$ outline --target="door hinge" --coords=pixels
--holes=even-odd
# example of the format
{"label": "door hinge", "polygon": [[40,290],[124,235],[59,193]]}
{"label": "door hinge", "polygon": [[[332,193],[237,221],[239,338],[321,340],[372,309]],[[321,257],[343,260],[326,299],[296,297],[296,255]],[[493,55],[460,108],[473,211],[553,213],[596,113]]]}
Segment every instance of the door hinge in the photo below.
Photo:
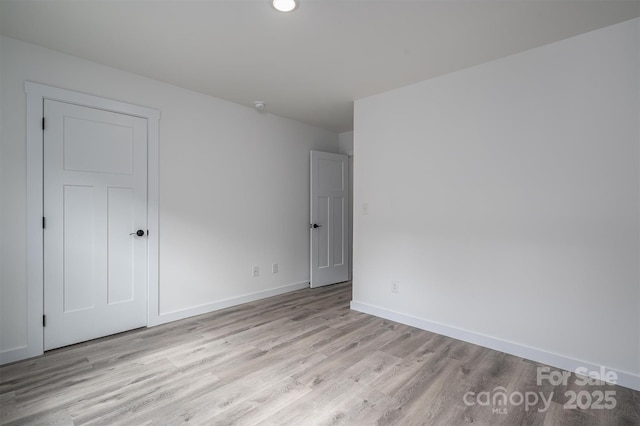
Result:
{"label": "door hinge", "polygon": [[46,227],[46,218],[44,217],[42,217],[42,228],[45,229]]}
{"label": "door hinge", "polygon": [[42,130],[45,130],[45,119],[43,116],[42,121]]}
{"label": "door hinge", "polygon": [[42,326],[45,327],[46,327],[46,315],[43,315],[42,318]]}
{"label": "door hinge", "polygon": [[149,236],[149,230],[147,230],[147,236]]}

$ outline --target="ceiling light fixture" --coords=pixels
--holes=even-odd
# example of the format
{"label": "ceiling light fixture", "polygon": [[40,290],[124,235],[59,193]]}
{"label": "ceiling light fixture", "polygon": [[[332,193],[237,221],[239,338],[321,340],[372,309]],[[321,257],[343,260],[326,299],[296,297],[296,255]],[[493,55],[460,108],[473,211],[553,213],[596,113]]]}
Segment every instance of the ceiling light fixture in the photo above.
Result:
{"label": "ceiling light fixture", "polygon": [[254,101],[254,107],[259,110],[263,110],[265,108],[266,104],[264,101]]}
{"label": "ceiling light fixture", "polygon": [[272,4],[275,9],[282,12],[290,12],[297,8],[298,4],[297,0],[272,0]]}

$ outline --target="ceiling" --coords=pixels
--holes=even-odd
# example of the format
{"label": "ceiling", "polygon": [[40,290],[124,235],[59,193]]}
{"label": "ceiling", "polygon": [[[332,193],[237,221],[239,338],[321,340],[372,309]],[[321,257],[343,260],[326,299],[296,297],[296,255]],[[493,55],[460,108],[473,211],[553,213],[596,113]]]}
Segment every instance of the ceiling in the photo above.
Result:
{"label": "ceiling", "polygon": [[266,0],[126,1],[104,0],[62,1],[0,0],[0,34],[29,42],[206,94],[249,106],[256,100],[266,101],[265,111],[339,132],[353,129],[353,100],[454,71],[640,16],[640,1],[592,0],[303,0],[296,11],[286,14],[275,11]]}

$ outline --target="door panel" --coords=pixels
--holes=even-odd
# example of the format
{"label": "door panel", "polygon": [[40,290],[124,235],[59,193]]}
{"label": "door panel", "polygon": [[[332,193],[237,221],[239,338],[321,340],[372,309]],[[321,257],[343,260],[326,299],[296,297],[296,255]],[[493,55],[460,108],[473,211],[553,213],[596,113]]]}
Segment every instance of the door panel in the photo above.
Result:
{"label": "door panel", "polygon": [[[64,169],[70,171],[100,172],[131,175],[133,171],[133,128],[125,126],[93,121],[93,120],[69,116],[64,116]],[[93,135],[88,139],[85,135]]]}
{"label": "door panel", "polygon": [[348,208],[348,156],[315,151],[311,151],[311,287],[316,287],[346,281],[348,277]]}
{"label": "door panel", "polygon": [[324,224],[314,230],[311,237],[316,240],[314,246],[315,250],[316,268],[326,268],[330,266],[329,259],[330,254],[329,243],[329,227],[325,224],[328,224],[330,215],[328,211],[330,206],[329,197],[323,196],[316,196],[317,206],[315,210],[316,214],[315,220],[311,219],[313,223]]}
{"label": "door panel", "polygon": [[86,285],[86,277],[93,277],[95,273],[95,266],[93,253],[95,243],[93,231],[95,222],[94,207],[94,186],[64,185],[64,210],[63,241],[75,241],[75,244],[68,244],[64,245],[62,277],[64,302],[63,312],[72,312],[84,309],[90,309],[94,307],[94,295],[90,287]]}
{"label": "door panel", "polygon": [[44,214],[47,222],[44,232],[45,350],[51,349],[135,328],[146,325],[147,236],[129,235],[139,229],[147,230],[147,124],[146,119],[55,101],[44,100],[44,112],[47,126],[44,133]]}
{"label": "door panel", "polygon": [[135,227],[135,222],[133,198],[134,194],[132,188],[108,188],[108,245],[107,296],[109,304],[130,301],[134,299],[134,269],[131,260],[134,256],[134,246],[135,240],[129,235]]}
{"label": "door panel", "polygon": [[344,199],[340,197],[333,197],[332,210],[332,241],[333,245],[332,249],[333,265],[339,265],[341,266],[346,264],[344,255],[346,248],[346,236],[344,231],[345,223],[347,223],[347,213]]}

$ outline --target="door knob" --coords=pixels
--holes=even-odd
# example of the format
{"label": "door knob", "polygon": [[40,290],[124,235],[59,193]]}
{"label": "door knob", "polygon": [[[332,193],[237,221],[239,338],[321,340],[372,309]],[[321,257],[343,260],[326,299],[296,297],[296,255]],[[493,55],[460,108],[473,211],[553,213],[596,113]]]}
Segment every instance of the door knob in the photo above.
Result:
{"label": "door knob", "polygon": [[313,224],[310,226],[315,229],[316,228],[318,228],[322,226],[323,225]]}
{"label": "door knob", "polygon": [[135,235],[140,236],[138,237],[144,236],[145,232],[142,230],[141,229],[137,230],[135,233],[131,233],[128,235]]}

